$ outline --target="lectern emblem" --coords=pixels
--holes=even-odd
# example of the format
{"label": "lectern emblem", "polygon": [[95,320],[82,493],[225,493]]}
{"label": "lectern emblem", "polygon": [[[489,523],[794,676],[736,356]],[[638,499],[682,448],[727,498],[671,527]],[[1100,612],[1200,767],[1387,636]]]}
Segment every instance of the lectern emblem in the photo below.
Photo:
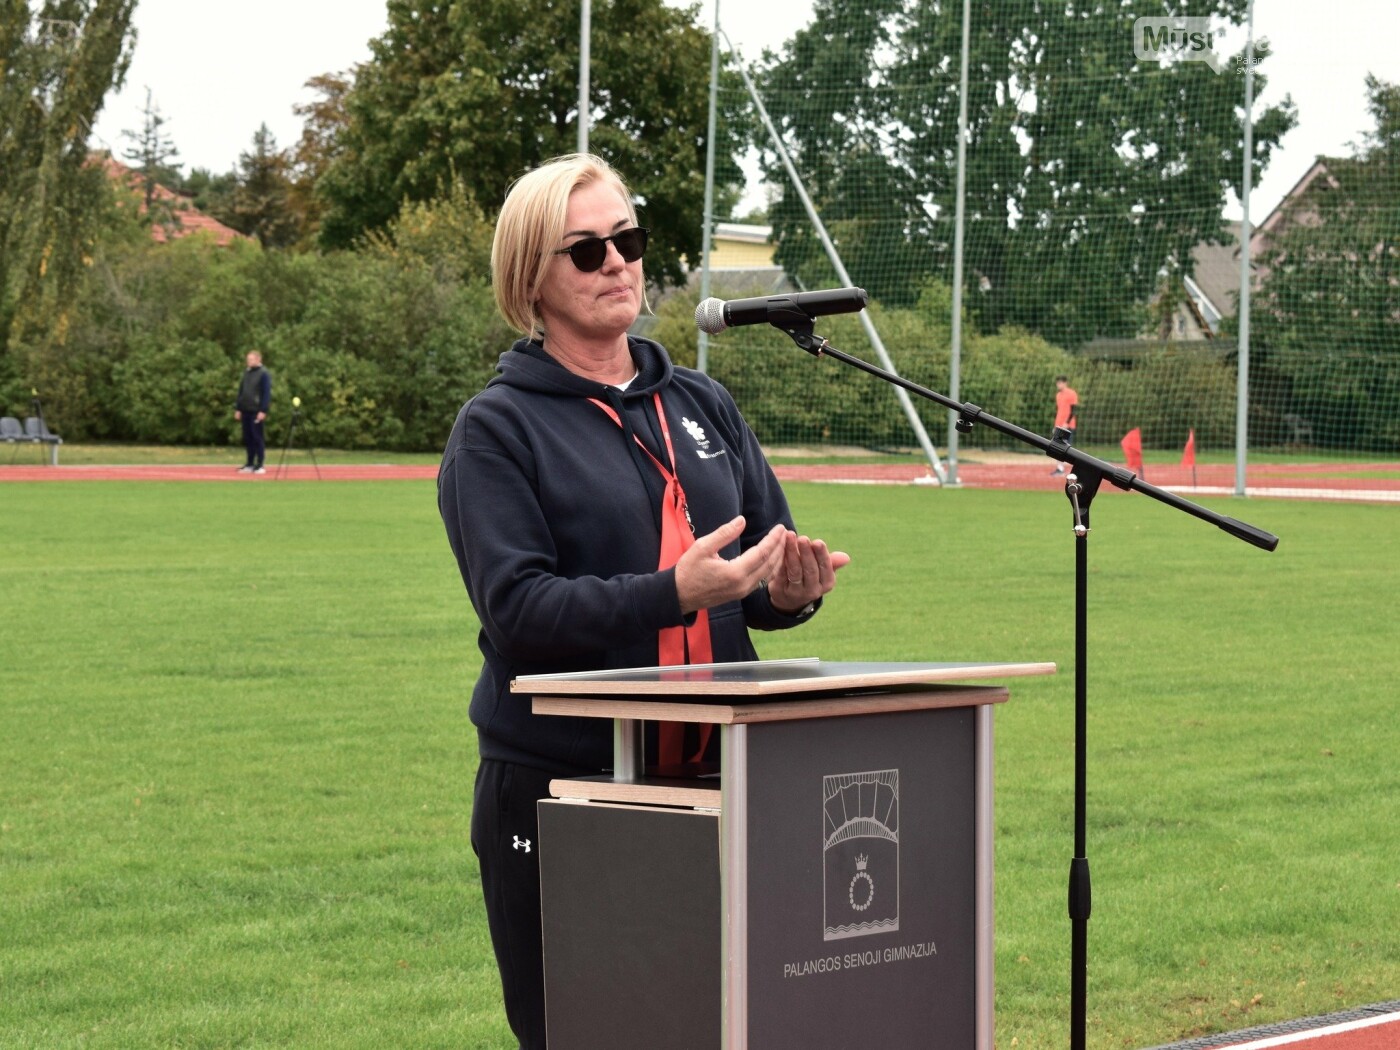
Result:
{"label": "lectern emblem", "polygon": [[[866,870],[868,863],[868,856],[859,856],[856,860],[856,873],[851,881],[848,895],[852,909],[858,912],[866,911],[873,902],[875,893],[873,880]],[[864,886],[860,888],[864,901],[857,903],[857,889],[863,880]]]}
{"label": "lectern emblem", "polygon": [[899,770],[883,770],[823,777],[824,827],[824,940],[834,940],[899,930]]}

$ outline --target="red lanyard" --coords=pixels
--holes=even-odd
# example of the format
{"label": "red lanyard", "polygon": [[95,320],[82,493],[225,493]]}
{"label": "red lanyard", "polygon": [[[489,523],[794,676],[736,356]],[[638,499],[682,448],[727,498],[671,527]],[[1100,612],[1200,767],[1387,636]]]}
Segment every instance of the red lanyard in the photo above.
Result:
{"label": "red lanyard", "polygon": [[[667,485],[667,502],[678,506],[684,517],[693,543],[693,528],[683,490],[676,473],[674,452],[667,417],[659,394],[654,393],[653,398],[660,424],[670,465],[669,470],[634,433],[632,438],[658,470]],[[624,424],[615,409],[601,400],[589,398],[591,402],[605,413],[622,429]],[[692,544],[686,542],[684,550]],[[665,564],[662,568],[671,567]]]}
{"label": "red lanyard", "polygon": [[[634,433],[633,438],[655,466],[666,483],[661,516],[661,539],[658,571],[672,568],[695,540],[684,492],[676,473],[674,452],[665,411],[659,393],[654,393],[653,397],[671,466],[667,468]],[[658,657],[660,665],[678,665],[692,663],[708,663],[713,661],[707,609],[699,609],[690,628],[683,625],[661,629],[658,638]],[[684,723],[661,722],[658,765],[667,766],[680,765],[685,760],[683,739]],[[689,761],[699,761],[711,734],[712,726],[701,724],[699,744]],[[588,399],[624,429],[622,421],[616,410],[600,400]]]}

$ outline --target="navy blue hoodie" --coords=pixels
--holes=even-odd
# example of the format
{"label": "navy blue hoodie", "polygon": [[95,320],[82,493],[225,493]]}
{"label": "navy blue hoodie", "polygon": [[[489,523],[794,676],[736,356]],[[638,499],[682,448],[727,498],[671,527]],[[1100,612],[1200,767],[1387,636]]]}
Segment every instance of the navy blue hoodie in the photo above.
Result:
{"label": "navy blue hoodie", "polygon": [[[461,409],[449,439],[438,477],[439,507],[468,592],[482,625],[478,641],[485,661],[469,707],[483,757],[561,771],[604,770],[612,765],[612,728],[606,720],[532,715],[528,696],[510,694],[509,681],[519,675],[657,665],[657,632],[683,622],[672,569],[658,571],[663,478],[626,432],[588,398],[610,402],[626,425],[663,463],[667,457],[652,394],[660,392],[696,536],[708,534],[741,513],[747,518],[745,534],[722,553],[730,559],[760,540],[777,522],[793,528],[786,500],[754,437],[727,391],[701,372],[674,367],[661,345],[631,336],[628,344],[639,374],[625,392],[570,373],[537,343],[522,340],[500,357],[497,376]],[[721,663],[757,658],[746,628],[781,629],[804,621],[773,609],[764,588],[743,599],[709,610],[713,658]]]}

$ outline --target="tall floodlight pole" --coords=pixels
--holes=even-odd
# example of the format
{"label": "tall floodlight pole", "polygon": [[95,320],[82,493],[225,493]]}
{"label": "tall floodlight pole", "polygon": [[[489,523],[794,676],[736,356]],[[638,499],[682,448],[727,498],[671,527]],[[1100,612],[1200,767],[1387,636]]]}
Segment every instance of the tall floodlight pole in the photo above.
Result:
{"label": "tall floodlight pole", "polygon": [[581,0],[580,54],[577,153],[588,153],[589,142],[590,108],[591,17],[591,0]]}
{"label": "tall floodlight pole", "polygon": [[[968,116],[968,100],[970,16],[970,0],[964,0],[962,16],[961,63],[959,102],[952,302],[950,377],[949,396],[955,401],[960,399],[960,383],[962,336],[962,306],[964,275],[966,148]],[[958,485],[958,413],[948,413],[947,442],[947,485]]]}
{"label": "tall floodlight pole", "polygon": [[[717,122],[717,90],[719,55],[719,0],[715,0],[713,23],[709,90],[709,102],[702,240],[700,302],[710,298],[710,258],[713,224],[715,145]],[[697,370],[703,373],[707,371],[709,335],[702,329],[698,334],[697,353]]]}
{"label": "tall floodlight pole", "polygon": [[1249,0],[1247,11],[1248,31],[1246,53],[1244,119],[1241,242],[1241,264],[1239,302],[1238,353],[1235,495],[1246,496],[1246,481],[1248,436],[1251,254],[1250,198],[1252,185],[1253,133],[1252,116],[1254,71],[1253,0]]}

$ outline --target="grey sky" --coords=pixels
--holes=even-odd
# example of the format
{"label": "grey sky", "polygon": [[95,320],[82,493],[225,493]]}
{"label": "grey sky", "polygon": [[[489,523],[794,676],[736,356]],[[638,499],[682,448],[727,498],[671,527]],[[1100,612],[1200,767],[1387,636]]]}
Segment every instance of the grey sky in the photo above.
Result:
{"label": "grey sky", "polygon": [[[260,124],[265,121],[282,147],[296,142],[301,127],[291,107],[312,97],[302,86],[310,76],[347,68],[369,57],[367,42],[386,27],[384,0],[244,0],[236,9],[206,0],[139,0],[135,18],[140,40],[125,89],[110,99],[97,125],[98,140],[119,155],[129,144],[120,131],[139,127],[146,88],[151,90],[185,166],[224,171],[234,166]],[[1258,223],[1307,168],[1316,154],[1340,154],[1370,126],[1364,109],[1364,76],[1368,71],[1390,81],[1400,81],[1400,5],[1393,0],[1256,0],[1256,37],[1267,37],[1273,53],[1266,66],[1271,82],[1259,101],[1267,105],[1289,92],[1300,109],[1300,125],[1285,138],[1251,204],[1252,218]],[[811,0],[772,0],[746,5],[720,0],[722,28],[748,60],[757,59],[763,47],[776,48],[810,17]],[[712,22],[713,0],[704,0],[700,17],[705,26]],[[749,203],[760,199],[758,188],[750,186]]]}

